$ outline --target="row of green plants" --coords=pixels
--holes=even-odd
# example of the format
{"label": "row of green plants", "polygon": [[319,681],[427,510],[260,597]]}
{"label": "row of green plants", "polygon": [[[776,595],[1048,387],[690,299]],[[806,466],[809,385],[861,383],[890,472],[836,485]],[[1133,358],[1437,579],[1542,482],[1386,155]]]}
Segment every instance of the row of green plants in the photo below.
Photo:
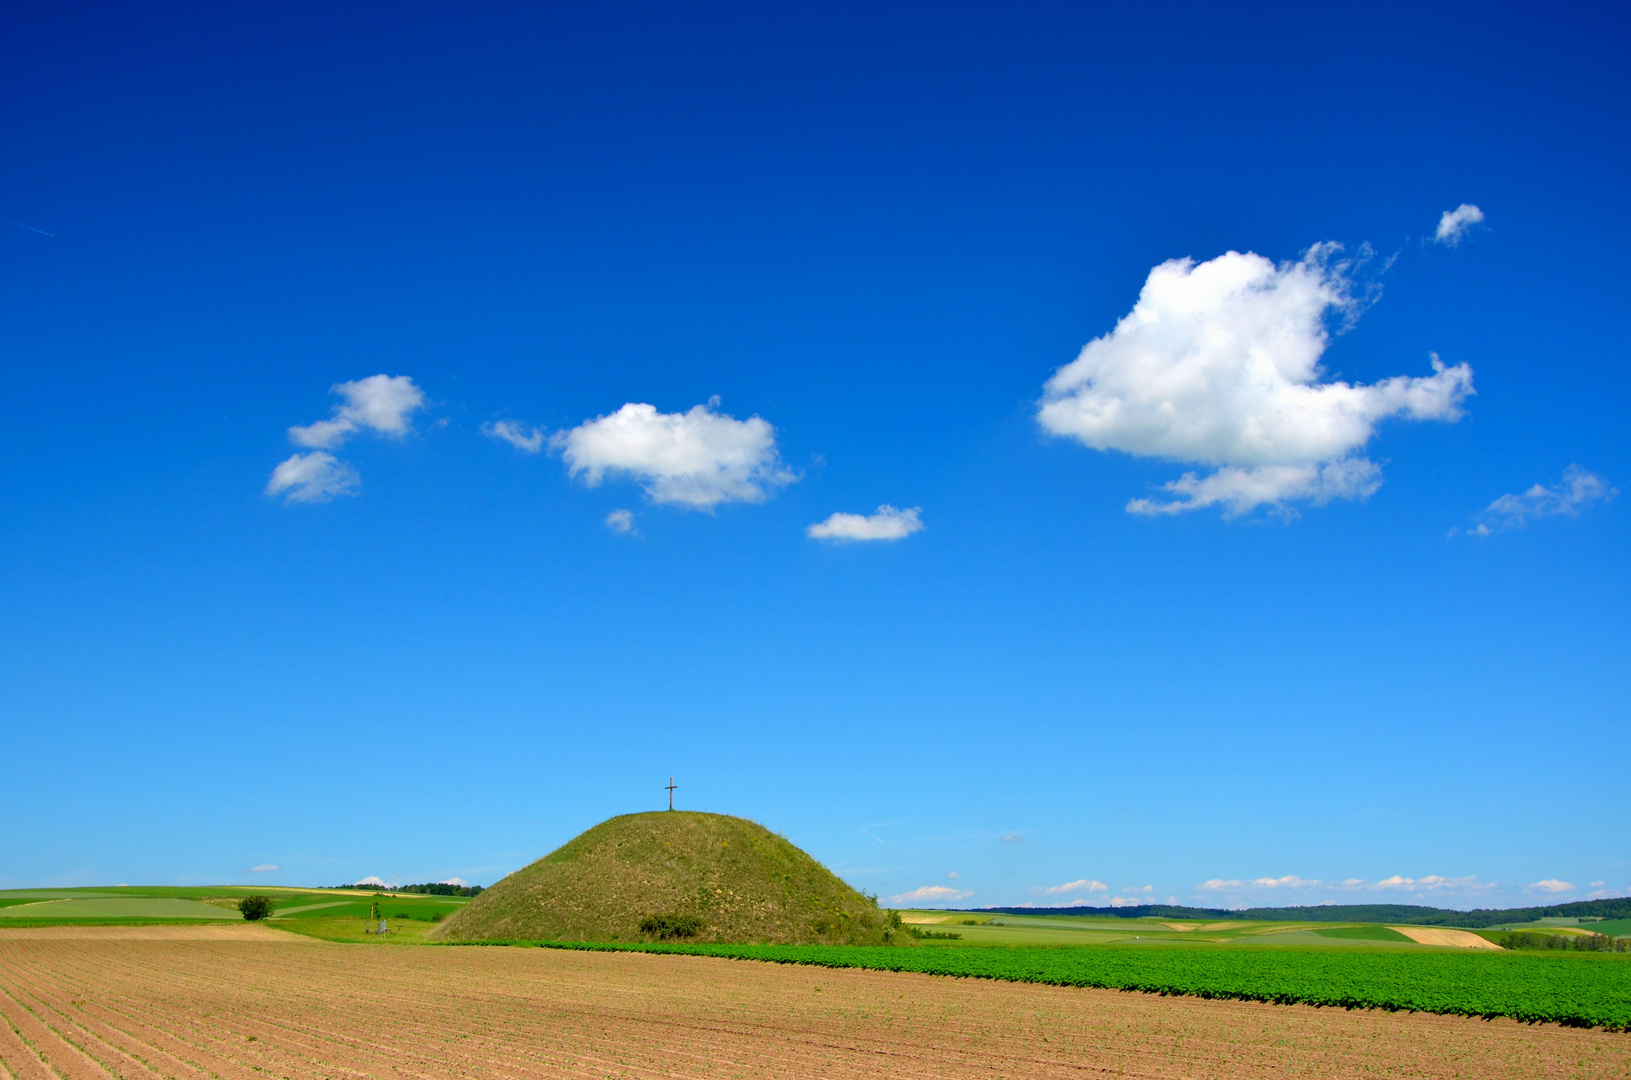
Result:
{"label": "row of green plants", "polygon": [[1109,946],[1081,948],[947,946],[928,950],[864,946],[793,946],[698,944],[612,944],[553,942],[490,942],[585,950],[665,952],[838,968],[861,968],[1156,993],[1337,1007],[1411,1011],[1631,1030],[1631,960],[1600,953],[1424,952],[1345,950],[1164,949]]}

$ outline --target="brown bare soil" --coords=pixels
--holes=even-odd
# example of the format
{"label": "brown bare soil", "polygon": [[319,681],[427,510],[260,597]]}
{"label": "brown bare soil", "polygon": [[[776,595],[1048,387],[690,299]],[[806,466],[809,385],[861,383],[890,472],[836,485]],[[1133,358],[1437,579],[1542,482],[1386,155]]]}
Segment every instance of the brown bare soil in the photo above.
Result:
{"label": "brown bare soil", "polygon": [[271,941],[288,943],[311,940],[296,936],[263,924],[243,922],[220,924],[121,926],[117,925],[89,926],[64,925],[23,928],[0,928],[0,941],[29,941],[58,940],[91,941]]}
{"label": "brown bare soil", "polygon": [[234,939],[154,938],[105,930],[91,937],[0,931],[0,1080],[331,1078],[720,1077],[1254,1077],[1262,1075],[1464,1077],[1631,1077],[1631,1035],[1424,1015],[1324,1010],[864,971],[805,968],[697,957],[480,947],[392,947],[283,941],[277,932]]}

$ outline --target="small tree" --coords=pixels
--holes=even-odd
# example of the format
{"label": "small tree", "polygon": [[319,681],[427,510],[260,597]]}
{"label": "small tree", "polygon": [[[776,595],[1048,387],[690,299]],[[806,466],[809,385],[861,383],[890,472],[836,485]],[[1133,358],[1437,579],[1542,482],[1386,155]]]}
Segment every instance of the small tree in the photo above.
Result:
{"label": "small tree", "polygon": [[262,895],[252,895],[244,898],[238,903],[238,910],[242,913],[244,920],[255,921],[265,919],[273,912],[274,904],[272,898]]}

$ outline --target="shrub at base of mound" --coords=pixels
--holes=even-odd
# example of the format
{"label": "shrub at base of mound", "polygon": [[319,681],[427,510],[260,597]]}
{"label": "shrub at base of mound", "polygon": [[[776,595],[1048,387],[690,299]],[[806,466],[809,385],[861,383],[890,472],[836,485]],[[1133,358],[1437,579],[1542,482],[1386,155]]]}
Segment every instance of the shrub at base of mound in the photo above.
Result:
{"label": "shrub at base of mound", "polygon": [[705,928],[703,922],[695,916],[666,914],[653,916],[642,921],[639,928],[642,935],[648,935],[663,940],[694,938]]}
{"label": "shrub at base of mound", "polygon": [[611,818],[483,892],[430,933],[434,941],[682,941],[786,944],[911,944],[895,913],[879,910],[875,900],[854,890],[793,844],[747,819],[698,812],[664,811]]}

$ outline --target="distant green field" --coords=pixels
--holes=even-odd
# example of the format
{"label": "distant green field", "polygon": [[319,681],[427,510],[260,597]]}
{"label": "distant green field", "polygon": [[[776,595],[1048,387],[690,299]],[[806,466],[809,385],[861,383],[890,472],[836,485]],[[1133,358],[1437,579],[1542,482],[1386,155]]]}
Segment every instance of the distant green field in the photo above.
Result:
{"label": "distant green field", "polygon": [[899,948],[862,946],[760,946],[517,942],[545,947],[673,953],[842,968],[849,967],[1198,996],[1340,1007],[1419,1011],[1626,1030],[1631,1027],[1631,956],[1584,954],[1543,955],[1465,950],[1220,948],[1162,949],[1114,946],[1100,948],[970,947]]}
{"label": "distant green field", "polygon": [[200,920],[237,919],[242,917],[234,910],[180,898],[132,897],[115,897],[100,898],[51,899],[33,903],[13,904],[0,909],[0,920],[61,921],[68,922],[90,920],[142,920],[165,919]]}
{"label": "distant green field", "polygon": [[1388,941],[1414,943],[1411,939],[1400,933],[1387,927],[1378,925],[1363,925],[1365,926],[1342,927],[1327,929],[1317,929],[1312,932],[1323,938],[1371,941]]}
{"label": "distant green field", "polygon": [[[246,895],[259,894],[274,898],[272,923],[291,925],[313,919],[327,923],[338,918],[355,922],[358,933],[377,902],[387,920],[403,919],[428,926],[437,916],[446,917],[469,901],[465,898],[383,893],[238,886],[119,886],[78,889],[0,890],[0,927],[84,923],[147,923],[157,921],[213,921],[241,919],[235,903]],[[336,929],[339,940],[346,935]]]}

